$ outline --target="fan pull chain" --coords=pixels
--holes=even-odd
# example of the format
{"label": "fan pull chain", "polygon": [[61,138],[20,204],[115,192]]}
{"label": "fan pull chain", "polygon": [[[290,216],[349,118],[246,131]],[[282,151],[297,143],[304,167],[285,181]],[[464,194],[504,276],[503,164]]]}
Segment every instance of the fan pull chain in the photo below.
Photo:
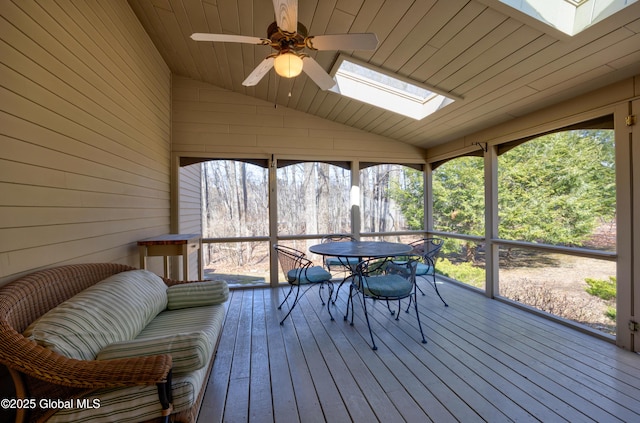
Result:
{"label": "fan pull chain", "polygon": [[279,87],[279,80],[280,78],[276,73],[275,78],[275,85],[274,104],[274,109],[277,109],[277,99]]}

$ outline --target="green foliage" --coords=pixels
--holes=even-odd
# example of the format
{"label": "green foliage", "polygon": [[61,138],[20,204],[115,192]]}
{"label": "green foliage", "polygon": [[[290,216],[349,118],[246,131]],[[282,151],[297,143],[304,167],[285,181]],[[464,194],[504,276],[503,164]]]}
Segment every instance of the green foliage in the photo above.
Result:
{"label": "green foliage", "polygon": [[613,276],[609,276],[609,280],[604,280],[589,278],[584,279],[589,286],[590,287],[585,288],[586,292],[592,295],[600,298],[607,301],[612,300],[616,298],[616,282],[617,278]]}
{"label": "green foliage", "polygon": [[404,178],[392,182],[390,189],[390,196],[398,205],[406,221],[408,228],[412,230],[418,230],[423,229],[424,212],[423,203],[424,205],[423,172],[410,168],[404,168]]}
{"label": "green foliage", "polygon": [[475,266],[469,262],[465,262],[458,264],[453,263],[447,259],[442,259],[437,262],[436,271],[441,274],[450,278],[458,280],[476,287],[483,288],[485,281],[485,269]]}
{"label": "green foliage", "polygon": [[584,131],[580,130],[550,134],[524,143],[501,155],[499,159],[499,214],[500,220],[499,233],[501,238],[566,245],[580,245],[595,229],[597,218],[611,219],[615,212],[615,179],[613,131]]}
{"label": "green foliage", "polygon": [[[612,220],[615,216],[615,157],[613,130],[573,130],[546,135],[523,143],[501,154],[498,161],[499,234],[501,238],[561,245],[581,245],[593,232],[599,220]],[[434,169],[432,181],[434,230],[477,235],[484,235],[484,160],[479,157],[459,157],[443,164]],[[423,218],[423,188],[421,171],[407,170],[403,186],[397,185],[393,188],[392,197],[400,207],[411,229],[421,229]]]}
{"label": "green foliage", "polygon": [[606,311],[605,314],[608,318],[615,322],[616,320],[617,315],[616,308],[611,306],[608,306]]}
{"label": "green foliage", "polygon": [[484,235],[484,180],[483,159],[478,157],[461,157],[441,165],[434,171],[432,180],[434,219],[434,228],[438,230],[475,235]]}

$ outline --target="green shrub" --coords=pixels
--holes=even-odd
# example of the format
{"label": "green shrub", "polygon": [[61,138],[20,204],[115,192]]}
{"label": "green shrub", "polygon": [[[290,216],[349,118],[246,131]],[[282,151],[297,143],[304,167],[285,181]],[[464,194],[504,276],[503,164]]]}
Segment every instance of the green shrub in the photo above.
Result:
{"label": "green shrub", "polygon": [[615,322],[617,314],[616,313],[616,308],[614,307],[608,306],[606,311],[605,312],[605,316],[609,318],[611,320]]}
{"label": "green shrub", "polygon": [[589,286],[590,287],[585,288],[586,292],[592,295],[600,298],[606,301],[616,299],[616,277],[610,276],[608,280],[604,280],[589,278],[584,279]]}
{"label": "green shrub", "polygon": [[436,267],[436,272],[448,277],[471,285],[479,288],[483,288],[485,283],[485,270],[482,268],[474,266],[471,262],[465,262],[458,264],[453,263],[447,259],[442,259],[437,262]]}

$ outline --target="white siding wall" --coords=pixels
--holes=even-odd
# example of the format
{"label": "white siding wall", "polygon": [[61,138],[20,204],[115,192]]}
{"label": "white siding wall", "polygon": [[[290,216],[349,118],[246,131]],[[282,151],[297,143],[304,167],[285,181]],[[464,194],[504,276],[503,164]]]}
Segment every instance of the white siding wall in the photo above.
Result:
{"label": "white siding wall", "polygon": [[[200,163],[180,168],[179,175],[179,225],[178,232],[188,234],[202,234],[202,219],[203,214],[202,209],[202,191],[201,168]],[[189,279],[194,280],[198,279],[197,253],[193,253],[189,263]],[[184,274],[180,272],[178,276]]]}
{"label": "white siding wall", "polygon": [[170,231],[170,72],[125,0],[95,1],[3,1],[0,10],[0,198],[0,285],[38,268],[77,262],[117,262],[138,266],[136,240]]}
{"label": "white siding wall", "polygon": [[230,91],[201,82],[174,76],[172,89],[173,107],[172,134],[173,152],[184,156],[209,157],[239,156],[264,158],[274,154],[281,158],[314,158],[318,160],[359,160],[363,161],[386,160],[416,163],[427,153],[423,149],[413,146],[280,106]]}

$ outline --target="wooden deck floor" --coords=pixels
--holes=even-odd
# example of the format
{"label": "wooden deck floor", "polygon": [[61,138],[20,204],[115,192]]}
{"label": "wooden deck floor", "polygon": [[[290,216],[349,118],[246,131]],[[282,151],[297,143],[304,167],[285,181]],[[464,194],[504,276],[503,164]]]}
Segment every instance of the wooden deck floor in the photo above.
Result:
{"label": "wooden deck floor", "polygon": [[230,298],[225,326],[199,419],[199,423],[220,422],[411,422],[501,422],[505,421],[640,422],[640,356],[603,341],[451,284],[442,283],[440,290],[450,306],[445,309],[431,287],[421,284],[428,296],[419,298],[420,313],[428,344],[421,344],[413,309],[409,314],[402,312],[399,321],[395,321],[379,301],[375,306],[373,326],[379,350],[373,352],[361,307],[356,302],[354,327],[343,320],[347,290],[343,287],[340,298],[332,309],[336,320],[331,322],[326,308],[321,307],[315,288],[306,295],[282,327],[277,323],[284,312],[276,309],[280,293],[274,289],[234,290]]}

